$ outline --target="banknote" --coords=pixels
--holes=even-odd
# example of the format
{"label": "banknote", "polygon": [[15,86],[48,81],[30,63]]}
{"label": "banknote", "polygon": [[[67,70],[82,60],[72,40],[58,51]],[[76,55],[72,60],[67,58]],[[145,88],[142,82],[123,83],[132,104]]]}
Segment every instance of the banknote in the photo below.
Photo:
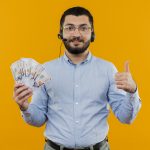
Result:
{"label": "banknote", "polygon": [[48,74],[43,66],[44,65],[42,65],[33,59],[31,58],[22,58],[18,60],[11,64],[11,66],[10,66],[14,80],[18,83],[23,83],[27,86],[28,86],[33,89],[36,88],[40,87],[42,85],[50,80],[51,80],[51,78],[49,74]]}

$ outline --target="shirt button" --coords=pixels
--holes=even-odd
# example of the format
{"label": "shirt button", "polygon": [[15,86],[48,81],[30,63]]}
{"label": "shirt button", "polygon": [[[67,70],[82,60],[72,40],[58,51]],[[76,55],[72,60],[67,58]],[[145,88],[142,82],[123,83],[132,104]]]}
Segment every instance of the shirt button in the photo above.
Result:
{"label": "shirt button", "polygon": [[77,85],[76,83],[75,87],[79,87],[78,83]]}
{"label": "shirt button", "polygon": [[79,123],[79,121],[76,121],[76,123]]}
{"label": "shirt button", "polygon": [[78,102],[74,103],[77,104],[78,104]]}

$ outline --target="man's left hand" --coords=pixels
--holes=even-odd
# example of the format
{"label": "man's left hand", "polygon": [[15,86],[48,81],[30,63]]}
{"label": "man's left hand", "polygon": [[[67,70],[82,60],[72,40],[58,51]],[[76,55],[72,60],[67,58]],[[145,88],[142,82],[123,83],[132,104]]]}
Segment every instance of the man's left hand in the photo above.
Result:
{"label": "man's left hand", "polygon": [[125,63],[125,72],[119,72],[115,74],[115,79],[116,85],[118,89],[121,89],[125,91],[130,93],[134,93],[135,92],[137,87],[135,81],[134,81],[130,72],[129,66],[129,62],[127,60]]}

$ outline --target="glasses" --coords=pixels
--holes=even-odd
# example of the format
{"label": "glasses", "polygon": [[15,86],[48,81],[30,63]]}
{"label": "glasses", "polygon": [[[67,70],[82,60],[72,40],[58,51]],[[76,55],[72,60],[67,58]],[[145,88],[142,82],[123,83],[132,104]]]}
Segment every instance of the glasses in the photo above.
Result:
{"label": "glasses", "polygon": [[73,25],[67,25],[69,26],[64,26],[63,28],[66,33],[71,33],[75,32],[76,29],[78,29],[78,30],[81,34],[85,34],[89,32],[90,29],[91,31],[91,27],[90,27],[86,25],[77,27]]}

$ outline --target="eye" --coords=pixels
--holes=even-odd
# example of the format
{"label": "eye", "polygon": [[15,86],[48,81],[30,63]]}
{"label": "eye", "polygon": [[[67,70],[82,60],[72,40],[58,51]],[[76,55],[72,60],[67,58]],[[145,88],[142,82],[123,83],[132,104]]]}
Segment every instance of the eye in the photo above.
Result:
{"label": "eye", "polygon": [[74,27],[72,26],[70,26],[66,28],[68,32],[69,31],[74,31]]}
{"label": "eye", "polygon": [[81,26],[80,29],[82,31],[87,31],[89,28],[86,26]]}

